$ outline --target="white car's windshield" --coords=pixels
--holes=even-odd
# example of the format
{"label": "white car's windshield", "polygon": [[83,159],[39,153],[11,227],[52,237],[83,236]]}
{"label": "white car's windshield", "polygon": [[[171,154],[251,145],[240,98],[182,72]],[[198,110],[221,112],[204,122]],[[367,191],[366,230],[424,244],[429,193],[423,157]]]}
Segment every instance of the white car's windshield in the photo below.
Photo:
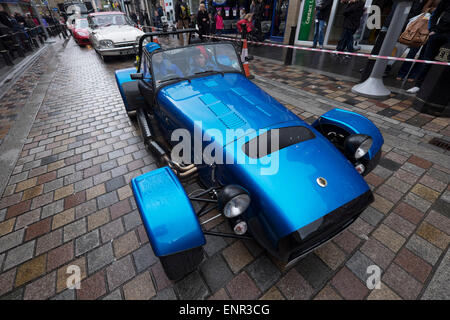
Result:
{"label": "white car's windshield", "polygon": [[87,20],[83,19],[82,20],[80,19],[81,20],[76,20],[75,28],[78,29],[84,29],[88,28],[88,24]]}
{"label": "white car's windshield", "polygon": [[129,19],[129,18],[122,14],[109,14],[107,15],[101,15],[92,17],[92,21],[95,28],[100,27],[102,27],[114,25],[132,25],[132,23]]}
{"label": "white car's windshield", "polygon": [[241,65],[235,50],[232,44],[203,44],[184,48],[170,49],[163,51],[155,52],[152,56],[152,69],[156,85],[158,86],[165,82],[179,78],[187,78],[203,74],[205,75],[217,73],[232,72],[242,72]]}

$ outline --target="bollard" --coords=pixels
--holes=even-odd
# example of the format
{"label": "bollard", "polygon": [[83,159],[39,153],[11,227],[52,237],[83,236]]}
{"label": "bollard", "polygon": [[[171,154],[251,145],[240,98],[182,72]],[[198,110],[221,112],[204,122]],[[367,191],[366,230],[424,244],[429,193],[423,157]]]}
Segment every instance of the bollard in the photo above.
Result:
{"label": "bollard", "polygon": [[[293,53],[294,49],[292,48],[288,48],[286,54],[285,58],[284,65],[291,65],[292,63]],[[297,26],[291,26],[291,30],[289,40],[289,45],[294,45],[295,39],[296,30]]]}
{"label": "bollard", "polygon": [[[450,67],[441,65],[432,65],[428,71],[420,90],[417,94],[412,105],[413,108],[420,112],[430,114],[436,116],[450,117],[450,90],[448,90],[448,85],[450,82]],[[450,42],[449,42],[440,47],[439,53],[434,59],[444,62],[450,62]]]}

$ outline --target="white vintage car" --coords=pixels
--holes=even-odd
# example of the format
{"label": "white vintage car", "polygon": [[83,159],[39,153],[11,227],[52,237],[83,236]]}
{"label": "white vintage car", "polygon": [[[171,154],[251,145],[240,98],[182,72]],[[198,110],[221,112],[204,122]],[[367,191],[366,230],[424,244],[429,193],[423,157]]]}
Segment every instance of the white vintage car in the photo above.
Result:
{"label": "white vintage car", "polygon": [[100,54],[104,60],[109,56],[128,55],[135,54],[139,38],[145,33],[134,26],[133,22],[123,13],[118,11],[114,11],[112,12],[98,12],[89,14],[87,18],[89,25],[90,41],[96,52]]}

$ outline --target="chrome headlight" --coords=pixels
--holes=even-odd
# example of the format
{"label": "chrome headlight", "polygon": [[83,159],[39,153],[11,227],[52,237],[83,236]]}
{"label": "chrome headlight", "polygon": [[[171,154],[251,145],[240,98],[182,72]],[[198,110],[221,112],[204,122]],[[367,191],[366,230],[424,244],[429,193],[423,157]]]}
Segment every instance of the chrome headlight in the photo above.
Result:
{"label": "chrome headlight", "polygon": [[345,152],[348,158],[359,159],[365,156],[368,152],[372,146],[373,140],[370,136],[363,134],[352,134],[346,138],[344,144],[345,148]]}
{"label": "chrome headlight", "polygon": [[99,43],[100,46],[104,48],[112,48],[114,45],[112,41],[110,40],[100,40]]}
{"label": "chrome headlight", "polygon": [[227,218],[233,218],[238,216],[245,212],[248,208],[251,200],[248,192],[241,187],[237,185],[227,185],[219,192],[218,199],[219,207]]}
{"label": "chrome headlight", "polygon": [[369,137],[368,139],[364,140],[355,152],[355,159],[357,159],[361,158],[367,154],[371,147],[373,142],[372,138]]}

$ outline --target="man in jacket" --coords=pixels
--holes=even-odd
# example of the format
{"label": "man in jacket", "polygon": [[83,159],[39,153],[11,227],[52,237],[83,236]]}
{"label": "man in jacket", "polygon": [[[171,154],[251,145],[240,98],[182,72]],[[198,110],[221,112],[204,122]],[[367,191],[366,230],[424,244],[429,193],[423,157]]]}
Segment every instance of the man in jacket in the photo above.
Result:
{"label": "man in jacket", "polygon": [[[190,11],[188,5],[182,0],[178,0],[177,4],[175,6],[175,20],[177,24],[177,29],[189,28],[190,18]],[[179,40],[181,45],[184,45],[184,36],[185,35],[181,34],[179,36]]]}
{"label": "man in jacket", "polygon": [[344,17],[343,32],[337,46],[336,50],[342,51],[354,52],[353,43],[353,36],[359,27],[362,16],[364,12],[364,3],[360,0],[342,0],[345,5],[343,13]]}
{"label": "man in jacket", "polygon": [[318,42],[321,49],[323,49],[324,33],[327,21],[329,17],[333,1],[331,0],[316,0],[316,10],[315,29],[313,43],[313,48],[316,48]]}
{"label": "man in jacket", "polygon": [[[424,60],[434,60],[435,57],[439,52],[440,47],[450,41],[450,0],[442,0],[437,7],[430,18],[429,25],[429,31],[430,31],[428,40],[424,48]],[[407,91],[409,93],[415,93],[419,91],[430,67],[430,64],[422,64],[416,80],[415,86]]]}

